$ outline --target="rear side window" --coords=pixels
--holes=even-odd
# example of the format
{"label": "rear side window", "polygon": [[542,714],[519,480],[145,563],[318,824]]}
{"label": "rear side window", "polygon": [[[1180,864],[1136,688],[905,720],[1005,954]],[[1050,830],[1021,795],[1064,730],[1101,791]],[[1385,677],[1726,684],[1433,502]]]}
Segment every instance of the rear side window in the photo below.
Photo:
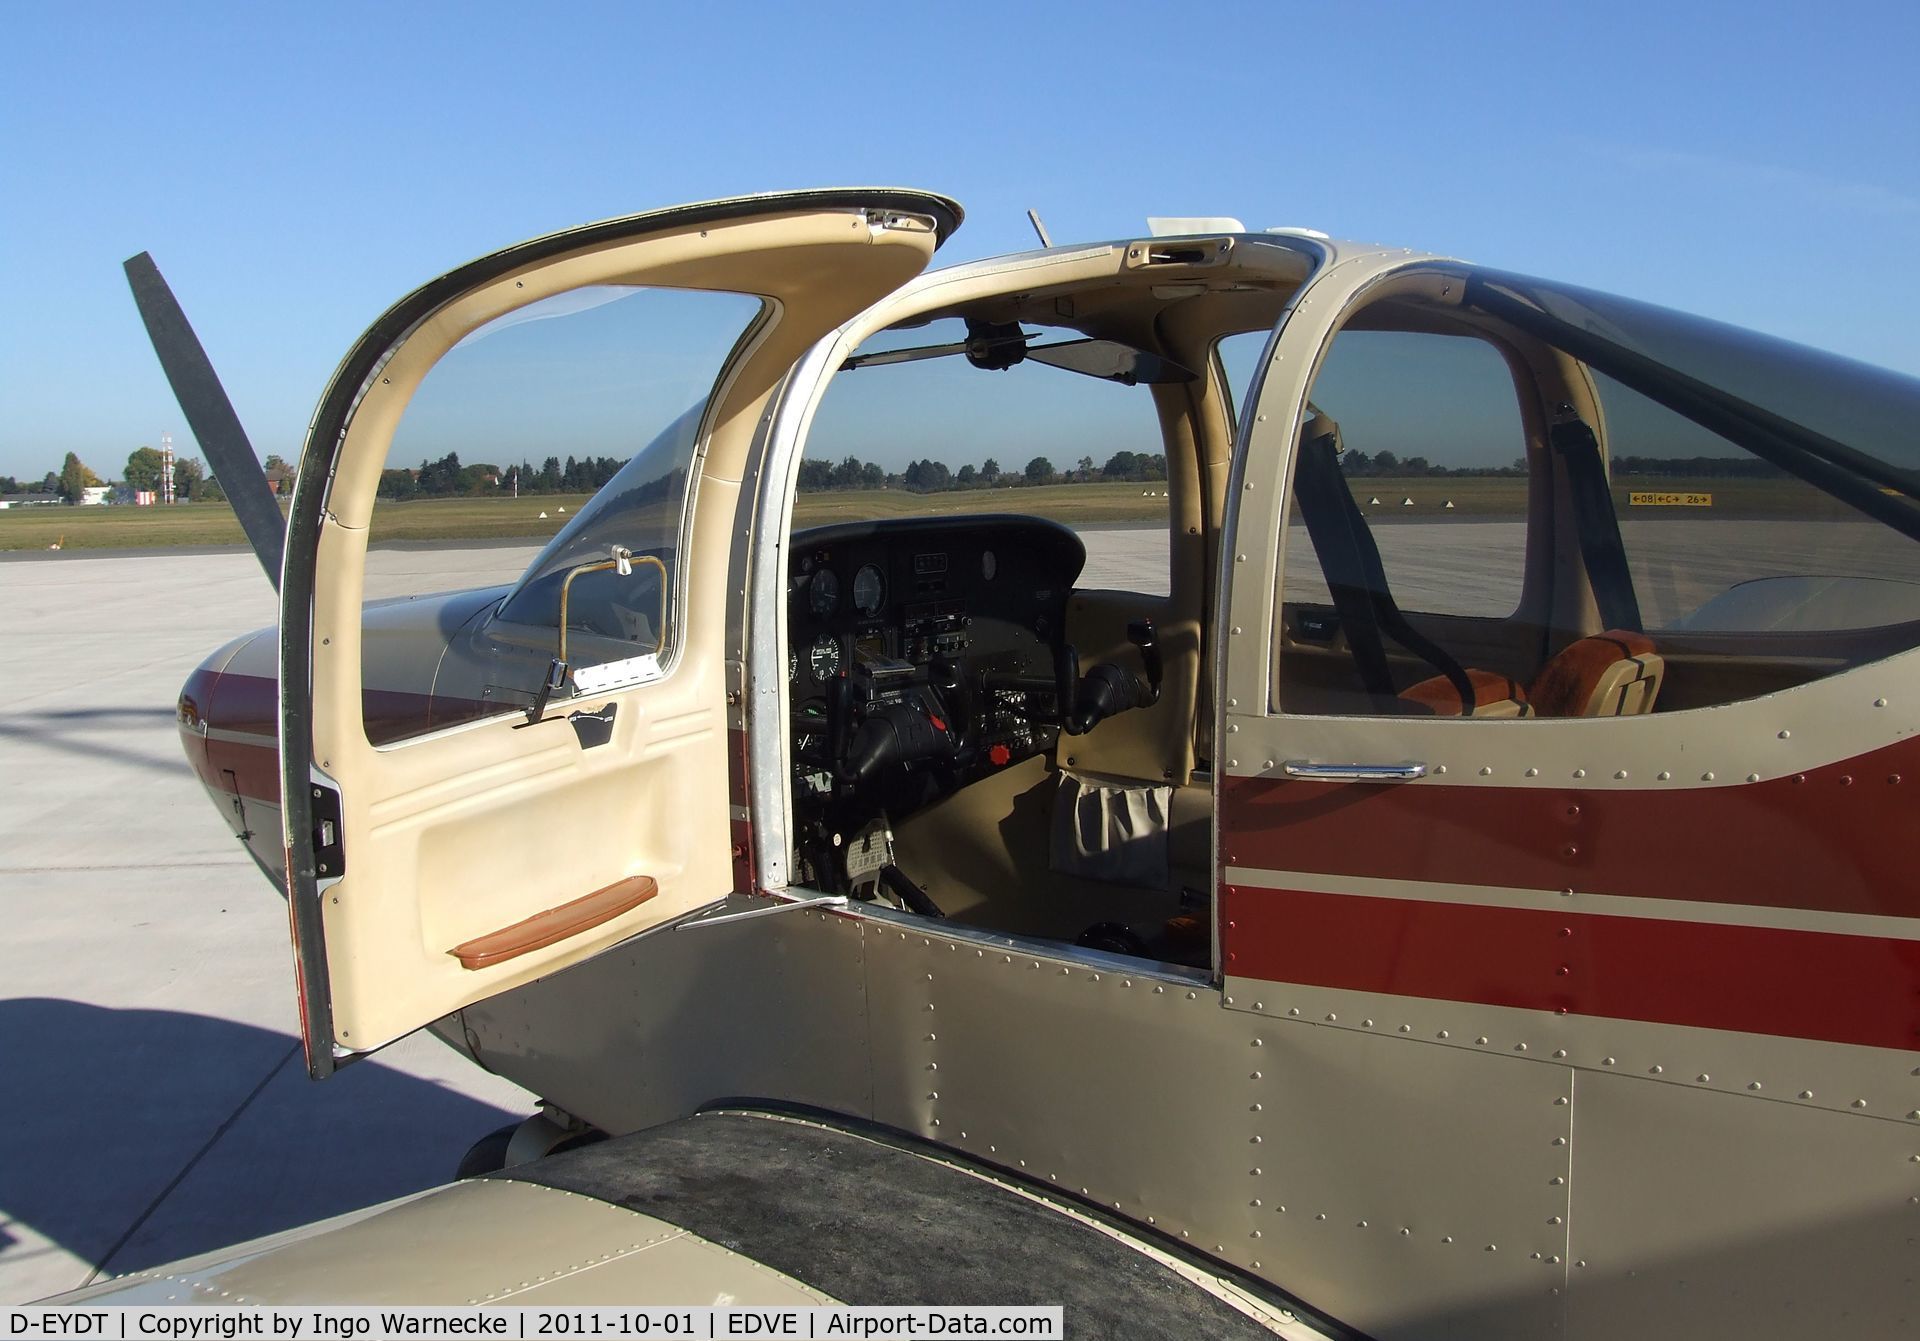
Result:
{"label": "rear side window", "polygon": [[1650,633],[1786,635],[1868,629],[1920,619],[1920,545],[1788,472],[1602,374],[1595,374],[1610,447],[1611,492],[1644,625]]}

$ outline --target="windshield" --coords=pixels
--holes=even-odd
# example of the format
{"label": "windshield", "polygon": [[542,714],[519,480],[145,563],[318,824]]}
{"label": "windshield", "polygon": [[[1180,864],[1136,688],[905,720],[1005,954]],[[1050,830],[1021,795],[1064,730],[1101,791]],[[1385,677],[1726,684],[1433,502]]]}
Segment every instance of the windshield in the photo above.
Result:
{"label": "windshield", "polygon": [[704,398],[688,408],[622,466],[613,477],[542,550],[506,599],[499,617],[515,623],[556,628],[561,587],[567,572],[580,564],[608,559],[616,545],[634,554],[660,559],[670,579],[662,586],[661,570],[645,564],[624,575],[613,569],[581,574],[568,592],[568,627],[640,644],[639,650],[659,650],[681,522],[688,473],[706,403]]}
{"label": "windshield", "polygon": [[[548,337],[534,350],[558,395],[546,399],[541,445],[579,446],[582,474],[591,469],[604,484],[563,523],[526,569],[501,606],[501,620],[551,629],[558,623],[562,587],[569,570],[611,558],[616,548],[656,561],[580,573],[567,590],[568,628],[631,644],[625,655],[658,651],[664,641],[689,481],[716,368],[762,308],[759,300],[736,294],[603,288],[564,296],[561,311],[538,313],[568,320],[540,322],[539,331],[561,331],[568,338]],[[658,430],[618,467],[601,445],[635,441],[643,431]],[[596,329],[578,333],[563,328],[591,321]],[[525,383],[528,369],[514,368],[511,381]]]}

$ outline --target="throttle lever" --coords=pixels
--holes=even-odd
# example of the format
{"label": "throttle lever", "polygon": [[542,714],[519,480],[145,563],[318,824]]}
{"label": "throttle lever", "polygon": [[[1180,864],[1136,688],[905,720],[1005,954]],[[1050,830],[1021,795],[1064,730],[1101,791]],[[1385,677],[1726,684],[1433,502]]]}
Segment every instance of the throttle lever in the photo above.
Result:
{"label": "throttle lever", "polygon": [[1059,719],[1071,734],[1075,734],[1072,725],[1076,715],[1079,684],[1079,662],[1076,648],[1071,643],[1062,643],[1055,648],[1054,663],[1056,704],[1055,711]]}
{"label": "throttle lever", "polygon": [[828,689],[828,725],[829,755],[835,778],[844,778],[845,763],[850,744],[852,725],[854,687],[849,677],[843,672],[830,681]]}
{"label": "throttle lever", "polygon": [[1160,696],[1162,681],[1162,664],[1153,623],[1150,618],[1129,622],[1126,632],[1128,640],[1140,653],[1146,680],[1146,692],[1141,696],[1138,706],[1145,707],[1157,703]]}
{"label": "throttle lever", "polygon": [[1127,640],[1138,649],[1143,662],[1144,676],[1113,662],[1100,662],[1073,686],[1062,712],[1063,726],[1069,735],[1084,735],[1102,720],[1126,711],[1153,706],[1160,698],[1162,667],[1152,622],[1140,619],[1127,625]]}

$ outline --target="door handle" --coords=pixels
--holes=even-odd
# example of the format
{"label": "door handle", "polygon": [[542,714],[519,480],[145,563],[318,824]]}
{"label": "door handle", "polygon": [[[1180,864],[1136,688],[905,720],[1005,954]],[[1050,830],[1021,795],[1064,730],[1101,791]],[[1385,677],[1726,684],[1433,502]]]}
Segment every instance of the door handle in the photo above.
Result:
{"label": "door handle", "polygon": [[1338,782],[1401,782],[1415,780],[1426,776],[1427,766],[1423,761],[1392,764],[1378,763],[1318,763],[1302,760],[1287,760],[1282,767],[1286,776],[1306,780]]}
{"label": "door handle", "polygon": [[647,876],[631,876],[583,897],[536,914],[517,923],[460,944],[447,952],[458,959],[465,970],[480,970],[572,937],[601,925],[653,898],[658,893],[656,880]]}

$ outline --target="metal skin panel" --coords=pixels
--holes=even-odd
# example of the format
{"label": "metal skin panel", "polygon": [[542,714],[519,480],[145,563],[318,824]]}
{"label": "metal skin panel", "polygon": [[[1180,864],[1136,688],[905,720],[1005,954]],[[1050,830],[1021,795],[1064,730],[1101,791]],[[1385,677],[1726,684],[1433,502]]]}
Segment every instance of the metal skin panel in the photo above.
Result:
{"label": "metal skin panel", "polygon": [[[799,910],[720,929],[649,933],[583,966],[465,1011],[469,1042],[485,1062],[616,1133],[655,1124],[731,1095],[783,1099],[873,1118],[1098,1203],[1257,1275],[1378,1337],[1539,1337],[1569,1324],[1597,1336],[1633,1317],[1637,1331],[1693,1336],[1691,1324],[1668,1327],[1659,1290],[1692,1290],[1702,1310],[1860,1309],[1870,1276],[1836,1272],[1803,1241],[1741,1278],[1742,1223],[1767,1223],[1807,1239],[1838,1223],[1846,1252],[1882,1266],[1906,1249],[1916,1125],[1898,1105],[1912,1069],[1899,1052],[1228,978],[1221,992],[1150,966],[944,932],[910,919]],[[1621,1170],[1644,1148],[1685,1166],[1687,1175]],[[1597,1263],[1611,1263],[1591,1310],[1568,1288]],[[1673,1282],[1645,1266],[1678,1251]],[[1705,1275],[1685,1264],[1701,1254],[1719,1263]]]}
{"label": "metal skin panel", "polygon": [[1579,1077],[1578,1127],[1569,1337],[1597,1341],[1649,1331],[1707,1341],[1797,1336],[1910,1337],[1920,1331],[1920,1293],[1915,1283],[1916,1243],[1920,1230],[1920,1133],[1901,1123],[1854,1118],[1726,1095],[1695,1095],[1628,1076]]}
{"label": "metal skin panel", "polygon": [[1254,1126],[1264,1134],[1262,1231],[1293,1287],[1377,1336],[1457,1339],[1546,1336],[1562,1319],[1571,1118],[1571,1077],[1499,1057],[1448,1056],[1383,1037],[1356,1037],[1300,1020],[1273,1021],[1264,1032],[1271,1059]]}
{"label": "metal skin panel", "polygon": [[1383,1337],[1534,1337],[1558,1322],[1564,1232],[1567,1117],[1565,1072],[1485,1056],[1441,1065],[1435,1053],[1224,1009],[1219,991],[1175,970],[943,932],[909,919],[801,910],[717,929],[650,932],[573,969],[464,1011],[466,1039],[482,1061],[611,1132],[651,1126],[733,1095],[811,1104],[899,1127],[1104,1206],[1297,1294],[1344,1322]]}
{"label": "metal skin panel", "polygon": [[[1363,1047],[1398,1051],[1406,1066],[1467,1077],[1485,1061],[1540,1072],[1574,1099],[1566,1249],[1567,1322],[1574,1335],[1760,1336],[1782,1334],[1782,1319],[1871,1317],[1858,1335],[1898,1335],[1885,1315],[1910,1288],[1912,1242],[1920,1227],[1920,1116],[1913,1055],[1903,1051],[1335,989],[1228,978],[1225,1004],[1288,1024],[1313,1024],[1337,1053],[1356,1058]],[[1457,1189],[1456,1208],[1477,1207],[1477,1190]],[[1501,1121],[1505,1101],[1484,1103],[1485,1121]]]}
{"label": "metal skin panel", "polygon": [[1387,1338],[1540,1337],[1558,1325],[1563,1300],[1570,1078],[1494,1057],[1457,1058],[1223,1009],[1218,990],[1116,959],[1065,958],[1012,946],[992,946],[874,920],[867,925],[876,1118],[1103,1204],[1270,1280],[1346,1323]]}
{"label": "metal skin panel", "polygon": [[[758,1095],[864,1116],[871,1108],[866,1036],[866,1002],[861,925],[852,919],[799,910],[747,922],[701,929],[696,918],[631,939],[582,964],[462,1011],[467,1046],[481,1063],[610,1133],[626,1133],[678,1118],[721,1099]],[[736,898],[714,906],[715,913],[767,906],[765,900]]]}
{"label": "metal skin panel", "polygon": [[[1405,1043],[1455,1052],[1499,1054],[1597,1076],[1626,1075],[1682,1090],[1737,1096],[1756,1105],[1782,1103],[1865,1119],[1892,1119],[1907,1126],[1920,1143],[1919,1059],[1904,1050],[1849,1046],[1809,1040],[1567,1014],[1555,1015],[1526,1009],[1295,984],[1281,984],[1231,975],[1226,980],[1227,1007],[1284,1019],[1304,1019],[1349,1032],[1392,1036]],[[1698,1140],[1709,1141],[1723,1110],[1702,1108],[1694,1119]]]}
{"label": "metal skin panel", "polygon": [[961,1148],[978,1157],[1098,1202],[1244,1268],[1263,1258],[1251,1236],[1252,1118],[1241,1094],[1261,1056],[1258,1024],[1221,1013],[1217,991],[1185,977],[1149,975],[1143,965],[1104,957],[1098,965],[1009,944],[990,946],[875,921],[867,924],[876,1120]]}

